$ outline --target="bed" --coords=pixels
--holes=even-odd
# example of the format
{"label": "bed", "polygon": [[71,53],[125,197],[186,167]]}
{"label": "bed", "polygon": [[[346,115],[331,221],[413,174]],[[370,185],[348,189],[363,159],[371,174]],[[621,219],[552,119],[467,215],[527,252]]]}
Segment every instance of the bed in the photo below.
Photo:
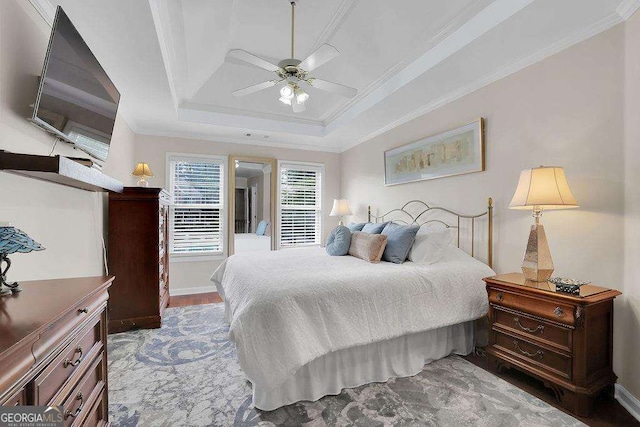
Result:
{"label": "bed", "polygon": [[[224,300],[226,313],[230,324],[230,338],[236,345],[240,365],[253,387],[253,404],[258,409],[271,410],[302,400],[316,400],[326,395],[340,393],[341,389],[417,374],[425,364],[453,353],[469,354],[475,346],[475,321],[486,316],[488,303],[482,278],[495,274],[490,267],[492,255],[492,206],[479,215],[462,215],[450,210],[413,201],[380,216],[368,215],[371,222],[391,220],[402,223],[456,228],[457,244],[448,248],[443,260],[431,265],[408,262],[397,264],[383,262],[372,264],[351,256],[331,257],[321,248],[288,249],[260,254],[237,254],[224,261],[211,278]],[[483,220],[487,226],[482,234],[487,240],[484,263],[476,259],[478,226]],[[469,235],[468,254],[460,249]]]}

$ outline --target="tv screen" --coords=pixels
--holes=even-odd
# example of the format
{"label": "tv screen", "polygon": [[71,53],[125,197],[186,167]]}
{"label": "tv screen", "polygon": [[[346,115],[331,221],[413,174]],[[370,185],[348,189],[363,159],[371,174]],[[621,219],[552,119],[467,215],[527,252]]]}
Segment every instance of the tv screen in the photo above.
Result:
{"label": "tv screen", "polygon": [[107,158],[120,98],[120,94],[62,8],[58,6],[32,118],[33,122],[76,146],[96,159],[104,162]]}

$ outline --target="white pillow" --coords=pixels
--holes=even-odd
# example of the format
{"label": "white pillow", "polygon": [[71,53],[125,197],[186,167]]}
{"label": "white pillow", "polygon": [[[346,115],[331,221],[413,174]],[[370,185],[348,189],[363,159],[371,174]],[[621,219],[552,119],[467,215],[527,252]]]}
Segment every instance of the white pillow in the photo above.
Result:
{"label": "white pillow", "polygon": [[436,229],[429,227],[420,230],[417,234],[408,258],[411,262],[431,264],[438,262],[443,256],[446,248],[451,245],[456,234],[456,230],[452,228]]}

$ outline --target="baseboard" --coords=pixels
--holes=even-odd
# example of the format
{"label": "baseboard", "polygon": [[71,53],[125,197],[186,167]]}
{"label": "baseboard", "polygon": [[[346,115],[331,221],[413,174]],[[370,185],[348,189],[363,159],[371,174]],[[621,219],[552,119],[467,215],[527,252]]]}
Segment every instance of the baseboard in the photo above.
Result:
{"label": "baseboard", "polygon": [[626,388],[619,384],[615,384],[615,397],[622,406],[635,418],[640,422],[640,400],[639,400],[629,392]]}
{"label": "baseboard", "polygon": [[199,294],[204,293],[217,292],[216,286],[210,286],[191,287],[187,288],[170,288],[170,296],[177,296],[186,295]]}

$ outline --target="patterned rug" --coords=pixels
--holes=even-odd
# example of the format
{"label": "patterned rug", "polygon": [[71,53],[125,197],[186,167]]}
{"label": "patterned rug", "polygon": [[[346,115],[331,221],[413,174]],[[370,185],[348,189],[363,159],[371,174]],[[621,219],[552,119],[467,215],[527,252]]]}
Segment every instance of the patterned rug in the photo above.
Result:
{"label": "patterned rug", "polygon": [[228,339],[228,328],[222,303],[167,309],[162,329],[133,331],[109,336],[109,403],[110,419],[115,426],[294,426],[458,426],[469,425],[492,426],[567,426],[584,425],[575,419],[459,357],[451,356],[427,365],[421,373],[413,377],[396,379],[345,390],[339,395],[325,397],[315,402],[300,402],[268,413],[254,409],[251,403],[251,388],[237,362],[234,345]]}

